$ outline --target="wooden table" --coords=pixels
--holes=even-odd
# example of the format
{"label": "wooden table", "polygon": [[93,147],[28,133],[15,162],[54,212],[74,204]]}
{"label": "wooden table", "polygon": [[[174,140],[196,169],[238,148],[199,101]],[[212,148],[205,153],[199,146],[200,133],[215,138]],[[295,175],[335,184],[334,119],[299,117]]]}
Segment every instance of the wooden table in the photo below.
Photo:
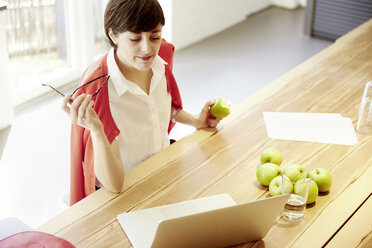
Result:
{"label": "wooden table", "polygon": [[365,83],[372,79],[372,19],[338,40],[332,45],[232,108],[232,114],[222,122],[217,131],[213,129],[198,131],[177,142],[165,150],[147,160],[126,174],[125,189],[121,194],[116,195],[101,189],[41,226],[38,230],[50,233],[66,239],[79,247],[131,247],[116,218],[119,213],[187,200],[220,193],[229,193],[237,203],[268,197],[268,189],[258,182],[255,175],[261,151],[267,147],[276,147],[282,152],[284,159],[282,168],[294,163],[301,163],[309,170],[319,167],[327,168],[333,176],[333,184],[330,193],[318,196],[315,204],[307,207],[304,219],[296,223],[289,223],[279,219],[263,240],[239,246],[247,247],[372,247],[372,198],[372,136],[357,135],[359,142],[354,146],[335,145],[318,143],[277,140],[268,139],[262,113],[268,111],[339,113],[351,119],[356,126],[358,109]]}

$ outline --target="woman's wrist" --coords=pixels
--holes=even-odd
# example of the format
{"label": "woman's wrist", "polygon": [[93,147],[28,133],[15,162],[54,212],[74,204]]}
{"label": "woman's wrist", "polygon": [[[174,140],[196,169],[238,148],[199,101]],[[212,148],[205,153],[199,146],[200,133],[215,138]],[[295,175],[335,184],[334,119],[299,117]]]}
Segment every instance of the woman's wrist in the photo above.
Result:
{"label": "woman's wrist", "polygon": [[102,124],[100,122],[100,124],[96,126],[90,130],[92,137],[93,135],[97,137],[105,135],[104,129]]}
{"label": "woman's wrist", "polygon": [[194,127],[194,128],[198,129],[199,123],[198,119],[199,121],[199,119],[197,115],[192,115],[191,113],[188,117],[187,124]]}
{"label": "woman's wrist", "polygon": [[176,115],[174,115],[174,120],[183,124],[189,125],[194,127],[197,128],[199,127],[199,116],[197,115],[193,115],[181,109],[177,111]]}

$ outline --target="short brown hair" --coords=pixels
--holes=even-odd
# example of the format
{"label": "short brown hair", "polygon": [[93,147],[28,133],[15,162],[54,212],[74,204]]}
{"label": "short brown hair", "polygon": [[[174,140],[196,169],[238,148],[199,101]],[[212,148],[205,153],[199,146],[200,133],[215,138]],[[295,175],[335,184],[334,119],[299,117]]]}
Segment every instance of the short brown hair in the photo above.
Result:
{"label": "short brown hair", "polygon": [[150,31],[154,29],[160,24],[163,26],[165,24],[165,20],[163,12],[161,7],[157,0],[110,0],[107,4],[105,11],[104,18],[104,25],[106,37],[107,37],[111,46],[116,47],[115,43],[111,39],[108,34],[108,30],[110,27],[115,34],[116,34],[128,31],[135,33],[146,32]]}

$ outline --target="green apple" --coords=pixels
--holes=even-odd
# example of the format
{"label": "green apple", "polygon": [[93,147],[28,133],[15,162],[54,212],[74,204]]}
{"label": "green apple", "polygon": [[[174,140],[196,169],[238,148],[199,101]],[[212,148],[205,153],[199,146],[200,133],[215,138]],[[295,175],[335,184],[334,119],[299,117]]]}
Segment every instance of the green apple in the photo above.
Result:
{"label": "green apple", "polygon": [[[269,185],[269,191],[272,196],[274,196],[281,195],[283,190],[284,190],[285,193],[291,193],[293,190],[293,185],[290,181],[289,178],[284,175],[284,176],[288,181],[282,179],[282,176],[278,176],[271,180],[270,184]],[[282,191],[283,180],[284,182],[284,188]]]}
{"label": "green apple", "polygon": [[260,159],[262,164],[267,163],[273,163],[279,165],[282,163],[282,155],[278,149],[274,148],[266,148],[261,154]]}
{"label": "green apple", "polygon": [[224,118],[230,114],[231,110],[231,104],[225,99],[221,97],[217,97],[215,100],[215,104],[210,107],[210,113],[217,118],[221,118],[220,119]]}
{"label": "green apple", "polygon": [[307,177],[307,173],[305,168],[301,165],[297,164],[294,164],[285,169],[284,174],[293,182],[297,182],[297,181]]}
{"label": "green apple", "polygon": [[313,180],[314,180],[318,187],[319,188],[319,192],[327,192],[330,188],[332,184],[332,178],[331,174],[325,169],[323,168],[316,168],[310,172],[311,175]]}
{"label": "green apple", "polygon": [[303,178],[296,182],[296,183],[294,186],[294,193],[302,196],[305,197],[306,189],[307,191],[308,184],[303,182],[310,180],[311,180],[310,186],[308,194],[307,202],[305,203],[309,204],[313,203],[316,199],[318,195],[319,190],[317,185],[314,181],[309,178]]}
{"label": "green apple", "polygon": [[256,176],[259,182],[264,185],[268,187],[271,181],[271,180],[280,175],[281,175],[282,172],[279,166],[275,164],[271,163],[266,163],[259,166],[256,172]]}

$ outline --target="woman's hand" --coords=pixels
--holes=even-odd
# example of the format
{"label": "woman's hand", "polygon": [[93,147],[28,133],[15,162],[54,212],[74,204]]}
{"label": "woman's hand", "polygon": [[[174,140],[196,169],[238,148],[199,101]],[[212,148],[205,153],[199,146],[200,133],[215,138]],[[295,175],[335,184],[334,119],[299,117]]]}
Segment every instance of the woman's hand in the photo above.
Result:
{"label": "woman's hand", "polygon": [[193,126],[197,129],[207,128],[209,127],[214,128],[217,126],[221,119],[215,117],[209,112],[210,106],[214,105],[215,101],[208,101],[204,106],[201,111],[199,115],[193,115],[183,110],[177,110],[175,114],[171,116],[171,120],[173,118],[178,122],[189,125]]}
{"label": "woman's hand", "polygon": [[[93,108],[94,102],[91,95],[81,94],[75,100],[71,95],[66,95],[64,99],[61,107],[70,117],[73,124],[79,125],[94,132],[99,130],[103,128],[103,126],[97,114]],[[72,104],[69,106],[70,102]]]}
{"label": "woman's hand", "polygon": [[206,128],[209,127],[214,128],[217,126],[221,119],[219,118],[214,117],[210,112],[209,110],[210,106],[214,105],[215,102],[213,101],[207,101],[207,102],[202,109],[200,113],[198,118],[197,118],[195,127],[198,129]]}

